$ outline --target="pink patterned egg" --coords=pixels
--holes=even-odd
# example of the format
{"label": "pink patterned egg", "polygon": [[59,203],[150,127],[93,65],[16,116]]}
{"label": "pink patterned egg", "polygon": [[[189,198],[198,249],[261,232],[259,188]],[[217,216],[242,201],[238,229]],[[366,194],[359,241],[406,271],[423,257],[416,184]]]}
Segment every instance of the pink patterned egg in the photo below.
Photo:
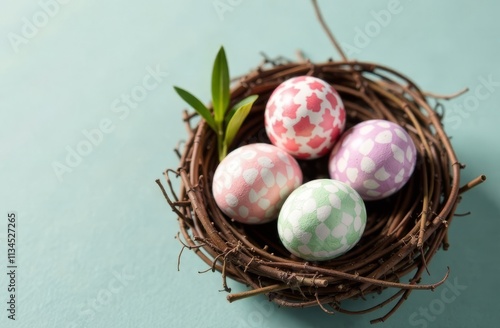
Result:
{"label": "pink patterned egg", "polygon": [[384,120],[368,120],[354,126],[345,132],[332,151],[329,161],[329,172],[331,178],[348,184],[359,193],[364,200],[377,200],[390,196],[402,188],[409,179],[413,172],[416,164],[416,149],[413,141],[407,132],[398,124]]}
{"label": "pink patterned egg", "polygon": [[335,89],[325,81],[311,76],[299,76],[287,80],[279,85],[270,96],[265,111],[265,128],[268,136],[273,144],[299,159],[312,159],[320,157],[329,153],[335,142],[339,137],[345,126],[345,111],[343,103]]}
{"label": "pink patterned egg", "polygon": [[234,150],[223,159],[216,169],[213,179],[212,189],[214,198],[221,211],[233,219],[242,223],[257,224],[265,223],[276,219],[282,204],[293,190],[302,184],[302,173],[296,160],[286,152],[270,144],[258,143],[243,146]]}

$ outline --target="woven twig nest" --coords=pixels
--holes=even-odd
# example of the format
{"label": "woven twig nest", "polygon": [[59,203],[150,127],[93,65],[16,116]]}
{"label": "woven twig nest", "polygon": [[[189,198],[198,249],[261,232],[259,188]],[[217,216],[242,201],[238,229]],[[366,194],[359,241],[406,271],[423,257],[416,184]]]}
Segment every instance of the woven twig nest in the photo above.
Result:
{"label": "woven twig nest", "polygon": [[[233,148],[249,143],[268,142],[264,127],[264,113],[266,102],[273,91],[281,82],[294,76],[311,75],[328,82],[337,90],[345,105],[347,118],[347,128],[361,121],[372,119],[385,119],[399,124],[410,134],[417,148],[418,160],[414,173],[404,188],[389,198],[366,203],[368,216],[366,229],[359,243],[349,252],[333,260],[322,262],[307,262],[290,254],[279,241],[275,222],[262,225],[247,225],[232,221],[219,210],[211,193],[213,174],[218,164],[216,136],[203,120],[185,112],[184,120],[188,128],[189,138],[177,152],[180,157],[179,169],[165,171],[168,184],[167,190],[159,183],[171,207],[177,214],[183,245],[192,250],[213,269],[222,273],[224,290],[231,292],[225,278],[231,278],[249,286],[251,291],[227,295],[230,301],[257,294],[266,294],[270,300],[282,306],[293,307],[319,306],[327,312],[365,313],[399,299],[387,315],[373,321],[383,321],[395,311],[414,289],[433,289],[443,283],[447,276],[437,278],[436,283],[429,285],[419,284],[421,276],[433,256],[440,247],[448,249],[447,233],[462,192],[481,181],[483,176],[460,188],[460,170],[464,167],[458,161],[441,123],[441,115],[436,110],[442,106],[436,100],[433,108],[427,100],[432,97],[424,93],[410,80],[392,69],[372,63],[339,61],[314,64],[309,62],[289,63],[271,63],[267,62],[238,81],[231,92],[231,105],[249,95],[257,94],[259,97],[233,144]],[[358,312],[342,309],[342,301],[361,297],[390,287],[395,289],[393,296],[383,300],[379,306]],[[327,166],[324,159],[299,161],[306,181],[327,176]],[[180,178],[181,186],[179,193],[174,192],[170,178],[174,175]]]}

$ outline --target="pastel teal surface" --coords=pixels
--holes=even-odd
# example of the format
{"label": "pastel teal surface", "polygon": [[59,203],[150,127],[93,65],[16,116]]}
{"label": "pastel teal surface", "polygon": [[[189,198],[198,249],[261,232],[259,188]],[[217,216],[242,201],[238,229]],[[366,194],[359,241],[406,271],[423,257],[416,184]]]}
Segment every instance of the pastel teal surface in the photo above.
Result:
{"label": "pastel teal surface", "polygon": [[[208,267],[190,251],[183,254],[179,273],[176,260],[182,245],[174,238],[178,230],[176,219],[154,182],[165,168],[177,168],[178,161],[172,149],[186,134],[180,117],[185,105],[172,89],[173,84],[185,88],[209,102],[212,61],[220,46],[225,45],[232,77],[246,73],[262,62],[261,51],[272,57],[283,56],[294,59],[297,48],[314,61],[339,58],[316,20],[309,0],[109,1],[53,0],[1,1],[0,19],[0,327],[370,327],[369,320],[384,314],[389,308],[362,316],[326,315],[319,308],[299,309],[279,308],[266,302],[263,296],[228,304],[219,273],[204,272]],[[472,212],[469,217],[456,217],[449,228],[450,250],[436,254],[422,282],[437,282],[451,268],[448,283],[434,291],[416,291],[382,327],[492,327],[498,325],[499,228],[500,199],[499,195],[500,81],[500,2],[492,0],[474,1],[320,0],[326,20],[352,59],[377,62],[401,71],[425,90],[448,95],[469,86],[470,92],[446,103],[447,129],[460,161],[468,165],[462,175],[462,184],[483,173],[488,176],[486,183],[464,195],[457,213]],[[18,213],[17,321],[7,320],[7,215],[11,210]],[[365,301],[346,302],[345,306],[354,310],[376,304],[371,295]],[[229,280],[230,287],[239,292],[247,288]]]}

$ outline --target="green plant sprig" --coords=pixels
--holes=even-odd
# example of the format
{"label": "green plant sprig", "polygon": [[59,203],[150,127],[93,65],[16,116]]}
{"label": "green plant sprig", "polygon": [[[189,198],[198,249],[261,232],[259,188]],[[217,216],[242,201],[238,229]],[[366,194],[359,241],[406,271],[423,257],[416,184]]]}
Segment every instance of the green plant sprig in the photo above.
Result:
{"label": "green plant sprig", "polygon": [[213,113],[196,97],[187,91],[176,86],[174,88],[178,95],[192,107],[206,122],[217,135],[218,154],[220,162],[226,156],[229,148],[242,124],[250,112],[252,106],[258,97],[257,95],[251,95],[242,100],[237,103],[229,110],[230,94],[230,85],[229,70],[224,49],[222,46],[217,55],[213,66],[211,86]]}

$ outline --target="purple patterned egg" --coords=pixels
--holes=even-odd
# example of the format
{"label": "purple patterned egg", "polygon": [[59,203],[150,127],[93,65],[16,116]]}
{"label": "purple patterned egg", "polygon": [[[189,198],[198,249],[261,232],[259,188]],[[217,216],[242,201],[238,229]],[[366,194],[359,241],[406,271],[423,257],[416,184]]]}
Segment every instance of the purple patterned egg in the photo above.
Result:
{"label": "purple patterned egg", "polygon": [[332,179],[341,181],[349,185],[359,193],[364,200],[378,200],[392,195],[401,189],[409,179],[413,172],[416,164],[416,149],[413,141],[407,132],[400,125],[384,120],[368,120],[354,126],[344,133],[332,151],[329,161],[329,172]]}

